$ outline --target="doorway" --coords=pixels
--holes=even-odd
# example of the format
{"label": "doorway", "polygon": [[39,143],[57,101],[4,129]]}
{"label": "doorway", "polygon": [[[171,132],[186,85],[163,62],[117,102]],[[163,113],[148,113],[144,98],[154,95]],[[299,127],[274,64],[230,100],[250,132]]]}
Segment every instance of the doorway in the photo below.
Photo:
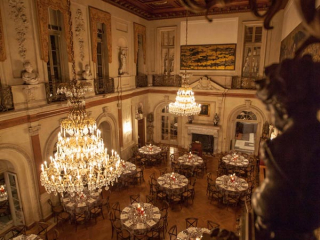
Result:
{"label": "doorway", "polygon": [[178,117],[173,115],[169,113],[169,107],[167,104],[161,111],[161,142],[169,144],[177,145],[178,135]]}
{"label": "doorway", "polygon": [[103,140],[104,144],[104,147],[108,149],[109,153],[113,148],[112,143],[112,136],[111,127],[109,123],[105,121],[99,125],[99,129],[101,130],[101,136]]}
{"label": "doorway", "polygon": [[140,119],[139,121],[138,119],[138,146],[139,148],[145,145],[145,124],[144,119]]}

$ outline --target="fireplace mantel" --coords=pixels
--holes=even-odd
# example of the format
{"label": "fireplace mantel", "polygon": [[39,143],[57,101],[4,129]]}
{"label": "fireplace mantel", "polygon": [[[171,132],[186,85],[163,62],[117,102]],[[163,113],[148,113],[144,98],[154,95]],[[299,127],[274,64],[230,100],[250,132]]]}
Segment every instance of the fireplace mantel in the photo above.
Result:
{"label": "fireplace mantel", "polygon": [[207,135],[212,135],[214,138],[214,147],[213,145],[214,153],[216,153],[217,152],[218,146],[217,147],[218,141],[220,128],[221,127],[207,124],[192,123],[192,124],[187,123],[186,125],[187,129],[189,143],[191,143],[192,139],[192,133]]}

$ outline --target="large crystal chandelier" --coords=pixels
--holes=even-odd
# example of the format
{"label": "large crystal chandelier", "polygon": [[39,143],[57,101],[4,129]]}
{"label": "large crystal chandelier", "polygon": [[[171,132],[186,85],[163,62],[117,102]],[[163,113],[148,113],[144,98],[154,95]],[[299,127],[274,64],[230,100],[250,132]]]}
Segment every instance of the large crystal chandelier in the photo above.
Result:
{"label": "large crystal chandelier", "polygon": [[[185,69],[185,72],[183,72],[179,74],[182,78],[182,87],[178,89],[178,90],[175,103],[170,103],[169,106],[169,113],[170,113],[181,116],[186,116],[197,115],[200,113],[201,109],[201,104],[197,104],[195,101],[194,93],[188,83],[189,82],[188,80],[191,75],[191,73],[187,73]],[[186,17],[186,45],[187,47],[188,29],[188,17]]]}
{"label": "large crystal chandelier", "polygon": [[[121,160],[118,154],[112,150],[109,156],[108,150],[104,148],[104,144],[99,130],[94,119],[88,117],[86,112],[84,99],[85,93],[91,89],[86,83],[80,83],[76,80],[73,47],[73,42],[71,41],[73,80],[66,84],[61,85],[57,92],[59,94],[65,94],[67,98],[70,109],[68,117],[61,122],[60,130],[56,147],[56,152],[53,157],[50,157],[50,162],[45,162],[41,166],[42,171],[40,177],[41,184],[43,185],[48,193],[54,192],[54,194],[68,192],[72,196],[76,193],[80,193],[86,188],[90,191],[100,189],[105,186],[106,190],[114,183],[123,171]],[[71,12],[70,15],[70,29],[72,29],[71,24]],[[71,39],[73,38],[71,31]]]}

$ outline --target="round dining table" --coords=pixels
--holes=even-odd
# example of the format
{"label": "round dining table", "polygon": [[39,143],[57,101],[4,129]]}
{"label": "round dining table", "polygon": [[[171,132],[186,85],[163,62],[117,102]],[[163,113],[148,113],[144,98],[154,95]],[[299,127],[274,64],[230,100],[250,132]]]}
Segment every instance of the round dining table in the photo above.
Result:
{"label": "round dining table", "polygon": [[141,154],[145,154],[146,156],[150,156],[158,154],[161,152],[161,148],[157,146],[153,145],[147,145],[145,146],[144,146],[138,149],[138,150]]}
{"label": "round dining table", "polygon": [[122,163],[123,171],[121,175],[122,176],[126,177],[129,176],[133,175],[137,173],[137,169],[136,165],[132,163],[127,161],[123,161]]}
{"label": "round dining table", "polygon": [[75,210],[80,212],[84,211],[88,211],[89,209],[90,208],[97,204],[100,200],[100,194],[97,190],[93,192],[89,193],[83,193],[77,194],[73,197],[70,196],[62,198],[62,204],[66,212],[67,210],[72,216]]}
{"label": "round dining table", "polygon": [[160,187],[160,189],[165,191],[168,195],[175,194],[179,194],[185,191],[188,187],[188,179],[184,176],[180,174],[176,173],[166,173],[158,178],[157,181],[157,182]]}
{"label": "round dining table", "polygon": [[204,162],[202,158],[194,154],[184,154],[184,155],[179,157],[178,159],[178,163],[185,166],[194,168],[203,165]]}
{"label": "round dining table", "polygon": [[234,167],[245,168],[249,165],[249,160],[245,158],[245,157],[235,153],[231,154],[229,154],[223,157],[222,156],[222,161],[227,165]]}
{"label": "round dining table", "polygon": [[210,230],[206,228],[190,227],[189,228],[185,230],[178,233],[177,238],[179,240],[190,240],[190,239],[194,240],[198,239],[200,240],[202,238],[202,234],[205,233],[206,233],[210,234]]}
{"label": "round dining table", "polygon": [[11,239],[13,240],[41,240],[43,239],[38,236],[39,235],[32,234],[28,235],[20,235],[14,238]]}
{"label": "round dining table", "polygon": [[121,213],[120,218],[122,226],[129,231],[132,235],[135,234],[144,234],[148,231],[157,226],[159,221],[161,217],[161,214],[159,208],[149,203],[133,203],[133,204],[124,208]]}
{"label": "round dining table", "polygon": [[248,189],[248,184],[245,179],[237,177],[238,176],[232,176],[222,175],[224,176],[217,177],[216,180],[216,187],[223,192],[235,194],[240,194]]}

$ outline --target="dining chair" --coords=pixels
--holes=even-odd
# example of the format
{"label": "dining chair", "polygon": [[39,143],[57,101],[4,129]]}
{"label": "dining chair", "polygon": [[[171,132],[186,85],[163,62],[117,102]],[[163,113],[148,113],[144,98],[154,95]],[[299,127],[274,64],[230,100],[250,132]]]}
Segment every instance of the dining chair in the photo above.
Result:
{"label": "dining chair", "polygon": [[64,211],[63,207],[60,205],[54,205],[51,200],[52,199],[48,199],[48,201],[47,201],[51,208],[52,213],[53,212],[55,222],[57,220],[57,216],[60,212]]}
{"label": "dining chair", "polygon": [[140,203],[140,194],[135,194],[137,195],[130,195],[130,202],[131,204],[136,203]]}
{"label": "dining chair", "polygon": [[146,203],[150,203],[154,205],[155,203],[155,198],[151,195],[146,195]]}
{"label": "dining chair", "polygon": [[210,220],[207,220],[207,228],[210,230],[214,229],[219,228],[220,225],[219,224],[214,222]]}
{"label": "dining chair", "polygon": [[120,209],[120,204],[119,202],[115,202],[112,206],[111,208],[116,219],[120,219],[121,210]]}
{"label": "dining chair", "polygon": [[186,228],[193,227],[197,227],[198,222],[198,218],[187,218],[185,219],[186,221]]}
{"label": "dining chair", "polygon": [[49,226],[49,224],[45,222],[37,222],[37,231],[36,235],[37,235],[46,240],[48,240],[47,230]]}
{"label": "dining chair", "polygon": [[88,215],[88,212],[86,211],[79,211],[79,212],[75,210],[74,213],[74,222],[76,230],[77,232],[78,225],[84,224],[87,230]]}
{"label": "dining chair", "polygon": [[170,235],[170,240],[176,240],[177,238],[177,227],[178,226],[174,225],[168,230],[169,237]]}
{"label": "dining chair", "polygon": [[157,228],[152,228],[149,232],[148,230],[147,235],[148,239],[157,240],[158,240],[162,239],[160,233],[163,230],[159,227]]}
{"label": "dining chair", "polygon": [[184,202],[185,202],[188,207],[189,203],[189,201],[190,199],[192,204],[193,204],[193,200],[194,200],[195,193],[194,189],[188,189],[182,193],[182,197]]}
{"label": "dining chair", "polygon": [[95,223],[97,223],[97,218],[100,216],[102,216],[103,220],[104,218],[103,210],[102,205],[102,203],[98,203],[100,204],[95,204],[93,208],[90,209],[90,219],[94,218],[95,219]]}
{"label": "dining chair", "polygon": [[70,221],[71,218],[71,214],[69,212],[63,211],[64,212],[60,212],[57,216],[57,224],[58,228],[60,225],[63,230],[63,228],[64,224],[69,221]]}
{"label": "dining chair", "polygon": [[122,228],[118,229],[117,230],[117,240],[130,240],[131,238],[130,232],[128,230],[124,229],[120,229]]}

